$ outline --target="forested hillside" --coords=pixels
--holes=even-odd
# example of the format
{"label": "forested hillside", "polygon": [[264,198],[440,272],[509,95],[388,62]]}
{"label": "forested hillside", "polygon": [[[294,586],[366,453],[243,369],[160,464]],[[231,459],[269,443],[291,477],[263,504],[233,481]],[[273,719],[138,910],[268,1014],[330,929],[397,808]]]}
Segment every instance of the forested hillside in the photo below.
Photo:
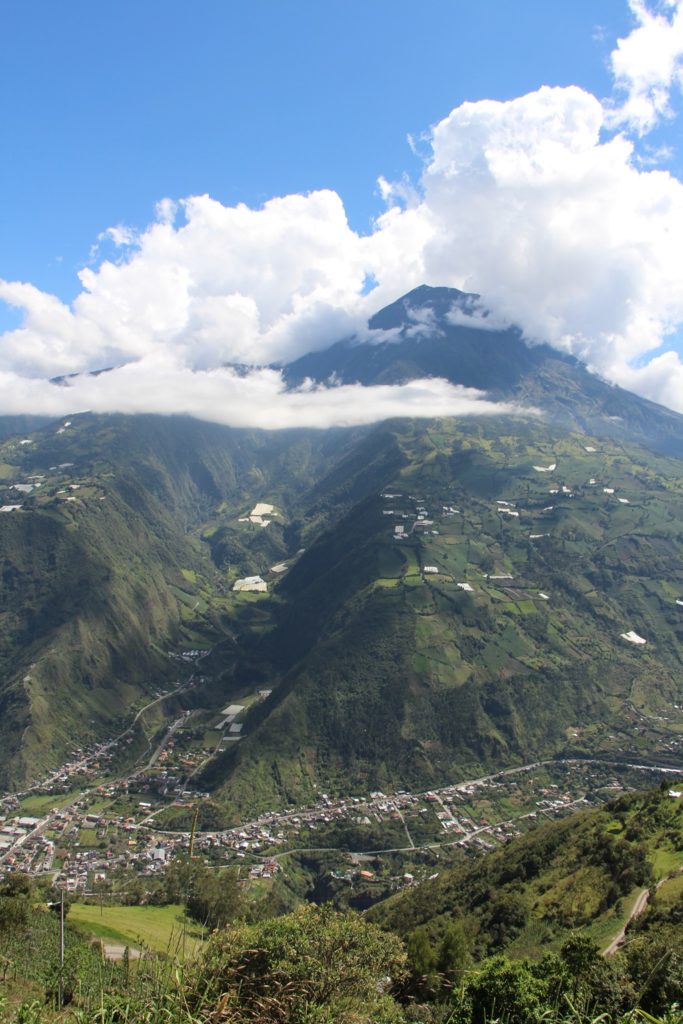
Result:
{"label": "forested hillside", "polygon": [[[588,811],[511,841],[504,850],[484,855],[394,897],[365,916],[308,904],[277,918],[263,918],[251,884],[233,871],[212,872],[201,861],[182,858],[170,864],[145,894],[155,905],[131,905],[132,895],[121,893],[121,905],[103,908],[101,896],[67,910],[64,966],[59,957],[60,897],[49,912],[44,901],[55,894],[16,873],[0,887],[0,951],[3,967],[0,1019],[11,1024],[44,1024],[51,1020],[187,1024],[311,1021],[352,1024],[480,1024],[497,1019],[511,1024],[658,1021],[679,1024],[683,991],[682,930],[683,805],[665,786],[647,793],[622,795],[602,810]],[[142,939],[127,948],[126,927],[149,935],[145,957],[137,958]],[[645,892],[650,904],[628,924],[634,895]],[[620,949],[610,942],[628,923]],[[105,950],[118,950],[120,959],[101,959]]]}
{"label": "forested hillside", "polygon": [[[368,918],[406,937],[435,943],[456,922],[476,959],[503,952],[518,957],[528,955],[538,958],[546,951],[560,948],[575,932],[584,932],[606,947],[642,889],[658,893],[652,905],[665,905],[680,892],[683,863],[683,805],[680,797],[670,797],[667,784],[646,794],[623,795],[599,810],[580,812],[561,821],[544,824],[493,853],[477,857],[468,864],[441,872],[438,877],[375,906],[368,913]],[[632,932],[645,930],[647,917],[641,918]]]}
{"label": "forested hillside", "polygon": [[[17,785],[62,762],[67,752],[119,734],[158,694],[178,690],[178,699],[158,703],[147,734],[131,751],[149,749],[155,729],[185,706],[213,711],[260,688],[268,696],[249,712],[238,742],[218,744],[198,777],[235,819],[263,808],[310,802],[320,790],[348,793],[405,786],[420,789],[547,756],[621,753],[675,765],[680,755],[683,549],[682,417],[611,388],[578,363],[542,345],[529,349],[515,330],[485,331],[455,323],[450,313],[473,298],[445,289],[418,289],[378,315],[369,326],[377,342],[349,341],[287,369],[289,376],[327,374],[335,360],[340,377],[377,381],[439,372],[459,383],[483,385],[488,367],[491,396],[518,403],[503,415],[393,421],[352,430],[266,432],[235,430],[180,418],[77,415],[0,445],[0,694],[3,736],[0,765],[6,783]],[[430,332],[414,334],[415,318],[427,316]],[[201,665],[182,653],[202,650]]]}
{"label": "forested hillside", "polygon": [[258,642],[284,680],[271,699],[272,714],[257,719],[239,748],[211,766],[206,777],[212,786],[228,775],[222,791],[240,807],[310,799],[318,784],[323,789],[409,787],[423,789],[448,779],[475,777],[487,768],[527,762],[542,754],[620,751],[677,762],[682,617],[683,559],[679,463],[629,445],[559,431],[533,419],[473,423],[446,421],[395,425],[382,433],[387,450],[400,452],[401,469],[322,532],[279,583],[270,633]]}
{"label": "forested hillside", "polygon": [[[288,521],[284,517],[267,531],[247,533],[222,528],[221,523],[262,496],[267,478],[269,491],[283,507],[292,504],[289,495],[310,484],[325,465],[330,438],[318,435],[266,438],[185,420],[84,416],[43,429],[27,438],[12,437],[0,447],[0,491],[6,511],[0,520],[0,728],[2,732],[0,767],[5,784],[30,778],[64,758],[65,750],[84,746],[94,738],[113,735],[147,699],[189,676],[167,654],[183,646],[213,644],[227,636],[221,605],[230,584],[226,569],[236,561],[244,572],[263,570],[288,552],[284,536]],[[200,600],[198,580],[213,600]]]}

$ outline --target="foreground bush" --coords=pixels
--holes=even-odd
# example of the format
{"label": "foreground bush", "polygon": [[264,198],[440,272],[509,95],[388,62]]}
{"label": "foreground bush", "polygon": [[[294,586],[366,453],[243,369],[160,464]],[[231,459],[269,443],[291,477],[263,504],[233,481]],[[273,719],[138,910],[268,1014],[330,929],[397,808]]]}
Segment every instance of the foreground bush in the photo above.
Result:
{"label": "foreground bush", "polygon": [[341,914],[326,907],[304,906],[293,913],[278,919],[252,925],[244,925],[215,934],[199,963],[186,995],[187,1004],[192,1012],[215,1023],[265,1021],[309,1024],[391,1024],[402,1019],[398,1004],[384,991],[404,972],[405,956],[400,939],[368,924],[352,913]]}

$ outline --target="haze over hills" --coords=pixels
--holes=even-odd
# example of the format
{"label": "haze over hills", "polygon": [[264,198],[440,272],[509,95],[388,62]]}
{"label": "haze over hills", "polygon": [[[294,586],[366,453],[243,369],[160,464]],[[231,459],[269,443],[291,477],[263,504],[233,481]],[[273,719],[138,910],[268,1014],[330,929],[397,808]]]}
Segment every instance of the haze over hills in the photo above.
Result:
{"label": "haze over hills", "polygon": [[[80,415],[4,441],[0,448],[1,505],[23,507],[0,515],[1,716],[0,769],[5,785],[20,785],[60,763],[70,749],[119,732],[156,693],[182,684],[193,671],[177,658],[186,647],[212,651],[193,674],[205,679],[163,706],[167,714],[185,705],[215,710],[258,689],[273,691],[247,714],[240,742],[220,743],[199,776],[232,816],[309,799],[317,792],[428,785],[549,754],[627,751],[673,764],[680,760],[683,563],[683,417],[607,384],[572,358],[544,345],[528,347],[514,327],[494,329],[471,295],[423,286],[375,315],[366,340],[348,340],[292,363],[283,372],[293,387],[305,379],[384,385],[437,375],[506,403],[504,415],[398,420],[347,430],[245,431],[176,418]],[[257,574],[266,592],[236,592],[233,582]]]}

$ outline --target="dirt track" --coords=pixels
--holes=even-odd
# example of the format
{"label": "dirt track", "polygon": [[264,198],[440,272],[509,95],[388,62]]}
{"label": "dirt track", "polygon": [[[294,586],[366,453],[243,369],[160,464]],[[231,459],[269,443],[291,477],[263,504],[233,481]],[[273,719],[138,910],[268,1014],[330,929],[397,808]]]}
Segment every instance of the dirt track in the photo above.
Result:
{"label": "dirt track", "polygon": [[103,955],[106,959],[111,960],[120,961],[124,959],[126,949],[128,950],[129,960],[138,959],[142,956],[140,950],[123,944],[102,942]]}
{"label": "dirt track", "polygon": [[650,896],[649,889],[645,889],[639,894],[635,904],[626,922],[620,931],[610,944],[603,952],[603,956],[609,956],[614,954],[623,944],[625,940],[626,929],[631,920],[640,915],[648,904]]}

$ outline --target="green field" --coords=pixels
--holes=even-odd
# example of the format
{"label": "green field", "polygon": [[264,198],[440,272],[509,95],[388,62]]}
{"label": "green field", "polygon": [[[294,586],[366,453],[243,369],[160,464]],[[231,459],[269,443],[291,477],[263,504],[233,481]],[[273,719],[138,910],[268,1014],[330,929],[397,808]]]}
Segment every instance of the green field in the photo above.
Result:
{"label": "green field", "polygon": [[200,927],[185,918],[182,906],[176,904],[161,907],[145,906],[103,906],[74,903],[69,910],[69,919],[97,938],[134,947],[175,954],[184,948],[184,956],[191,956],[200,950],[203,944]]}
{"label": "green field", "polygon": [[31,795],[21,800],[19,806],[22,814],[29,815],[41,815],[50,810],[64,806],[70,802],[74,797],[74,791],[64,794]]}
{"label": "green field", "polygon": [[84,828],[79,830],[79,835],[78,840],[81,846],[93,847],[96,846],[98,841],[97,830],[90,828]]}

